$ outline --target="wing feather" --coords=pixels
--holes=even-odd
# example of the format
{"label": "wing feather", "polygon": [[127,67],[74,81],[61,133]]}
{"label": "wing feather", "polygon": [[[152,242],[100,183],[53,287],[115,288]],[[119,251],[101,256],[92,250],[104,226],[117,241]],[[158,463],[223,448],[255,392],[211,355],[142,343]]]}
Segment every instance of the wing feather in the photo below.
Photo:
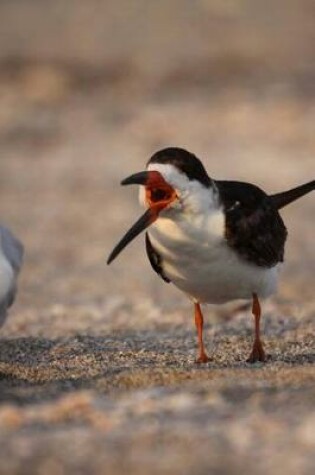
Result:
{"label": "wing feather", "polygon": [[226,238],[229,245],[244,259],[252,263],[262,267],[271,267],[284,260],[284,247],[287,235],[287,231],[280,215],[271,200],[265,192],[256,186],[247,183],[232,181],[215,181],[226,216]]}
{"label": "wing feather", "polygon": [[16,273],[19,273],[23,262],[24,248],[22,244],[13,234],[9,229],[2,225],[0,225],[0,233],[2,249],[4,254],[6,258],[9,262]]}

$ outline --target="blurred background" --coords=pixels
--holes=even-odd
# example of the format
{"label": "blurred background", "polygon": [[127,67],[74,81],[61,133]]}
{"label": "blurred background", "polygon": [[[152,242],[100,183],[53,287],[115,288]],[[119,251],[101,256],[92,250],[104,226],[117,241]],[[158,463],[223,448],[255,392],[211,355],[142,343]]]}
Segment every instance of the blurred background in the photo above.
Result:
{"label": "blurred background", "polygon": [[[214,178],[250,181],[272,193],[293,187],[314,178],[315,131],[315,3],[311,0],[195,0],[150,1],[144,0],[53,0],[1,0],[0,6],[0,218],[19,236],[26,246],[25,266],[21,276],[19,298],[2,333],[3,337],[32,336],[58,337],[80,333],[96,334],[128,327],[137,331],[176,321],[192,331],[189,302],[175,289],[166,285],[152,272],[144,252],[143,239],[139,238],[108,268],[105,261],[113,246],[140,213],[136,189],[123,189],[118,185],[121,179],[144,168],[146,162],[157,149],[169,146],[181,146],[196,154]],[[282,305],[280,313],[302,315],[304,306],[314,309],[314,196],[308,196],[284,210],[282,214],[289,231],[285,266],[279,292],[274,301]],[[214,321],[222,310],[212,308],[208,313]]]}
{"label": "blurred background", "polygon": [[[46,306],[58,302],[81,302],[103,300],[114,293],[136,297],[134,293],[179,299],[177,293],[160,284],[148,266],[140,237],[108,270],[104,260],[116,241],[139,213],[136,190],[121,189],[118,182],[128,174],[143,169],[147,160],[157,149],[172,145],[184,147],[201,157],[212,177],[251,181],[271,192],[277,192],[308,180],[314,175],[315,132],[315,5],[311,0],[296,1],[204,0],[193,2],[182,0],[152,2],[120,0],[116,2],[93,0],[87,2],[75,0],[49,2],[38,0],[0,2],[0,73],[1,219],[15,229],[26,245],[27,251],[20,301],[23,306]],[[314,272],[313,246],[312,197],[307,197],[282,212],[290,233],[287,264],[280,295],[287,296],[293,291],[298,297]],[[133,287],[130,293],[130,274],[135,272]]]}

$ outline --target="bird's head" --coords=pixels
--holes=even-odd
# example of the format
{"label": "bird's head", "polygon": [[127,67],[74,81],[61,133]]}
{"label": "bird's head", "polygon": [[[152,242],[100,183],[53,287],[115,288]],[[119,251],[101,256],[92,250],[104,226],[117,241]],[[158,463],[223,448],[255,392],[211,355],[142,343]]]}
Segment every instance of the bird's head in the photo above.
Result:
{"label": "bird's head", "polygon": [[122,181],[121,184],[126,185],[135,184],[140,185],[140,202],[147,208],[146,211],[122,238],[109,256],[107,263],[110,264],[125,247],[139,234],[157,220],[159,216],[169,216],[170,218],[176,214],[186,210],[189,212],[199,212],[209,206],[209,189],[212,185],[212,181],[201,162],[196,156],[185,150],[180,148],[166,148],[154,154],[148,162],[146,170],[132,175]]}

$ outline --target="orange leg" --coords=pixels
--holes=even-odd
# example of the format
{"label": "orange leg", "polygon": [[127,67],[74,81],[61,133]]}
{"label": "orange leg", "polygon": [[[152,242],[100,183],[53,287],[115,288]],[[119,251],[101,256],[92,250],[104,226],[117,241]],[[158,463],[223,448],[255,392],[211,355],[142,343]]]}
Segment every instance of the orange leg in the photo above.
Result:
{"label": "orange leg", "polygon": [[199,348],[199,356],[196,361],[198,363],[205,363],[209,361],[210,360],[205,351],[203,341],[203,317],[199,303],[194,303],[195,309],[195,322],[197,331]]}
{"label": "orange leg", "polygon": [[255,337],[252,350],[250,355],[247,361],[251,363],[254,363],[258,361],[262,362],[266,362],[266,357],[260,337],[260,325],[261,309],[257,294],[255,292],[253,295],[252,313],[255,318]]}

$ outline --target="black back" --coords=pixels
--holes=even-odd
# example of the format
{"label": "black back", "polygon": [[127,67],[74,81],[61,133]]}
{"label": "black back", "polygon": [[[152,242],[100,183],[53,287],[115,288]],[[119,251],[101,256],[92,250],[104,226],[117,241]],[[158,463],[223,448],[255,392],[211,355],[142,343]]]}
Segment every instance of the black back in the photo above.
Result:
{"label": "black back", "polygon": [[251,184],[234,181],[215,181],[226,216],[226,237],[228,245],[234,249],[242,258],[259,266],[264,267],[271,267],[284,260],[284,246],[287,236],[287,232],[282,219],[269,196],[259,188]]}
{"label": "black back", "polygon": [[187,176],[189,180],[196,180],[203,184],[204,186],[209,187],[211,186],[212,182],[205,169],[201,161],[193,154],[189,152],[184,149],[175,147],[170,147],[161,150],[157,152],[152,156],[148,162],[148,164],[156,163],[159,164],[171,164],[176,167],[179,171],[183,173]]}

